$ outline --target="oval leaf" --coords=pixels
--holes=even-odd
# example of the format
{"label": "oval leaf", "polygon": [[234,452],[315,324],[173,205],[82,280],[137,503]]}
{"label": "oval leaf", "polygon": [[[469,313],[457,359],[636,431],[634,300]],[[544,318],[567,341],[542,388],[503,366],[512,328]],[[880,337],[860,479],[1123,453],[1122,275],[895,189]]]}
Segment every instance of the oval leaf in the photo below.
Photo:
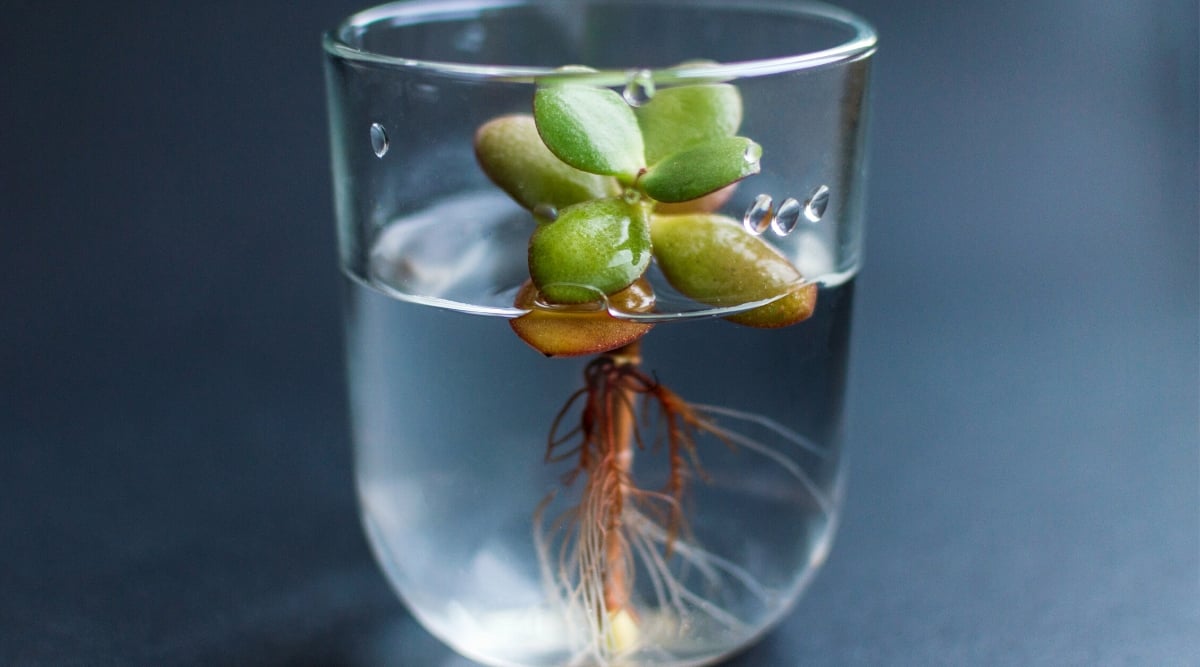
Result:
{"label": "oval leaf", "polygon": [[529,312],[510,321],[511,327],[518,336],[536,350],[548,356],[577,356],[607,352],[637,340],[652,328],[653,324],[617,319],[610,314],[610,309],[618,312],[633,313],[649,312],[653,307],[655,300],[653,291],[646,279],[639,279],[627,288],[609,296],[607,309],[591,309],[564,307],[549,309],[537,305],[538,290],[531,282],[526,282],[517,295],[514,305]]}
{"label": "oval leaf", "polygon": [[735,135],[741,123],[743,111],[741,95],[735,86],[727,84],[703,84],[661,89],[646,103],[634,111],[642,132],[647,163],[652,165],[669,155],[706,141]]}
{"label": "oval leaf", "polygon": [[739,222],[727,217],[713,214],[671,216],[655,216],[650,224],[655,260],[671,285],[690,298],[715,307],[725,307],[780,297],[771,303],[724,318],[737,323],[758,328],[773,328],[791,325],[810,316],[816,304],[817,289],[815,284],[805,283],[799,271],[773,247],[760,238],[749,234]]}
{"label": "oval leaf", "polygon": [[619,187],[614,178],[583,172],[564,163],[546,148],[537,131],[534,119],[529,115],[511,115],[492,119],[477,130],[474,144],[477,161],[490,179],[526,209],[533,210],[541,204],[559,209],[579,202],[612,196],[618,193]]}
{"label": "oval leaf", "polygon": [[645,164],[642,135],[633,112],[620,95],[612,90],[576,84],[563,84],[538,89],[534,98],[534,113],[537,129],[545,144],[559,159],[576,168],[594,174],[613,175],[630,183]]}
{"label": "oval leaf", "polygon": [[649,169],[641,181],[641,185],[649,196],[658,201],[670,203],[692,200],[718,190],[760,170],[761,147],[751,140],[743,137],[726,137],[709,141],[670,155]]}
{"label": "oval leaf", "polygon": [[644,207],[616,198],[580,203],[561,210],[556,220],[539,225],[531,237],[529,249],[529,267],[532,280],[547,300],[554,303],[573,304],[590,302],[624,289],[643,274],[651,259],[649,227]]}

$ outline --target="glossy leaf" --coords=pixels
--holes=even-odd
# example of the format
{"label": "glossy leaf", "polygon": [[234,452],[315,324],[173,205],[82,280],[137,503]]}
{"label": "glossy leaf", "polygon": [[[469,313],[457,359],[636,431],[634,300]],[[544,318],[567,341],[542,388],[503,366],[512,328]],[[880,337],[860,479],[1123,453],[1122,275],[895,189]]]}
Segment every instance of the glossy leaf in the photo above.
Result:
{"label": "glossy leaf", "polygon": [[653,291],[646,279],[639,279],[627,288],[608,297],[608,308],[576,307],[546,308],[537,304],[538,291],[531,281],[527,282],[518,293],[514,305],[529,312],[510,321],[510,325],[518,336],[536,350],[548,356],[574,356],[596,354],[612,350],[637,340],[652,328],[652,324],[614,318],[609,309],[627,313],[643,313],[652,310],[655,302]]}
{"label": "glossy leaf", "polygon": [[735,135],[742,121],[742,100],[737,88],[728,84],[702,84],[660,89],[651,100],[634,111],[642,132],[647,163],[652,165],[669,155],[706,141]]}
{"label": "glossy leaf", "polygon": [[815,306],[817,293],[815,284],[805,283],[800,273],[783,255],[761,238],[749,234],[739,222],[727,217],[713,214],[655,216],[650,224],[656,262],[671,285],[690,298],[715,307],[729,307],[779,297],[774,302],[725,318],[752,327],[771,328],[791,325],[810,316]]}
{"label": "glossy leaf", "polygon": [[574,304],[590,302],[624,289],[643,274],[650,261],[650,238],[647,214],[641,204],[630,204],[619,198],[580,203],[561,210],[556,220],[538,226],[531,237],[529,249],[529,266],[531,278],[546,299],[553,303]]}
{"label": "glossy leaf", "polygon": [[619,189],[615,179],[581,171],[561,161],[546,147],[537,131],[534,119],[529,115],[510,115],[491,120],[477,130],[474,144],[477,161],[490,179],[526,209],[532,210],[540,205],[549,206],[560,209],[579,202],[616,195]]}
{"label": "glossy leaf", "polygon": [[646,193],[655,200],[668,203],[688,201],[711,193],[759,171],[760,167],[761,147],[751,140],[741,137],[725,137],[699,144],[667,157],[649,169],[640,182]]}
{"label": "glossy leaf", "polygon": [[534,99],[534,115],[538,131],[549,150],[569,165],[589,173],[615,176],[630,183],[645,165],[642,135],[632,110],[619,94],[609,89],[576,84],[558,84],[537,89]]}

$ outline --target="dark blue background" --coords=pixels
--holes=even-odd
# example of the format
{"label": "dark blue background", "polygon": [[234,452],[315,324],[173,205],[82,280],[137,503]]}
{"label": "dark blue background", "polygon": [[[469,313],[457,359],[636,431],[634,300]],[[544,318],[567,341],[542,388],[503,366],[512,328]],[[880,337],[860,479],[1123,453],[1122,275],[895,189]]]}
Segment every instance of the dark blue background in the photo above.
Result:
{"label": "dark blue background", "polygon": [[[1200,429],[1198,419],[1197,5],[1186,0],[1140,3],[1088,0],[985,2],[855,0],[845,4],[874,20],[883,38],[876,65],[868,265],[859,284],[848,434],[853,467],[848,505],[831,561],[783,627],[737,665],[1200,665]],[[356,7],[348,2],[75,3],[25,1],[7,5],[0,33],[0,216],[0,664],[462,665],[411,622],[375,568],[360,532],[350,474],[319,33]]]}

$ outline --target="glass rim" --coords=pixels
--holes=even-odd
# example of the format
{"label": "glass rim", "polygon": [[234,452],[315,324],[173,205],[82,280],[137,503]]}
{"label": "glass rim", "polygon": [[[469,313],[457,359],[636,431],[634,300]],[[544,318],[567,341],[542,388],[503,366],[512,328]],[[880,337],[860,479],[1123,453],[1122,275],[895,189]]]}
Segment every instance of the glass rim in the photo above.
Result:
{"label": "glass rim", "polygon": [[[322,36],[323,49],[331,56],[349,61],[395,68],[418,69],[460,78],[521,82],[532,82],[549,78],[579,80],[596,85],[619,85],[628,79],[630,71],[648,71],[660,82],[712,79],[725,80],[820,68],[830,65],[849,63],[871,56],[877,48],[877,35],[872,25],[851,11],[820,2],[783,2],[779,0],[758,0],[742,3],[731,3],[720,0],[692,0],[687,6],[742,10],[776,10],[795,16],[805,16],[850,28],[851,36],[839,44],[823,49],[776,57],[721,63],[690,64],[685,67],[645,68],[632,64],[628,68],[565,72],[551,67],[469,63],[409,58],[378,53],[353,46],[346,35],[363,32],[376,23],[390,26],[413,25],[434,20],[470,19],[486,9],[502,9],[552,3],[547,0],[398,0],[352,14]],[[666,4],[660,0],[620,0],[619,4],[635,6]]]}

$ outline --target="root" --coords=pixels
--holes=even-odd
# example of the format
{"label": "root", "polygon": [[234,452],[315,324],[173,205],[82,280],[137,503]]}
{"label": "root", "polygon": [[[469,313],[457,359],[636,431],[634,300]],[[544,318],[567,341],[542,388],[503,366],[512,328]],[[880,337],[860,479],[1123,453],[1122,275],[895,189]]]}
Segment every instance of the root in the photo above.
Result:
{"label": "root", "polygon": [[[639,570],[647,577],[659,615],[654,624],[673,626],[678,633],[702,617],[719,628],[737,633],[751,631],[737,616],[719,603],[733,586],[768,605],[777,597],[743,568],[696,545],[685,514],[688,487],[693,478],[706,479],[695,445],[700,437],[709,435],[732,449],[743,449],[768,458],[800,482],[821,509],[830,514],[833,508],[797,461],[766,444],[715,423],[718,417],[755,424],[806,454],[824,458],[825,453],[800,436],[766,417],[721,407],[691,405],[640,369],[637,343],[595,358],[584,369],[584,387],[570,396],[553,421],[547,440],[546,462],[575,462],[562,478],[567,487],[584,478],[579,503],[549,520],[545,513],[557,494],[551,493],[537,508],[534,518],[534,540],[547,590],[562,604],[578,650],[577,659],[603,665],[638,648],[640,628],[651,620],[638,617],[634,576]],[[637,488],[632,475],[634,450],[664,451],[669,463],[666,481],[661,489]]]}

